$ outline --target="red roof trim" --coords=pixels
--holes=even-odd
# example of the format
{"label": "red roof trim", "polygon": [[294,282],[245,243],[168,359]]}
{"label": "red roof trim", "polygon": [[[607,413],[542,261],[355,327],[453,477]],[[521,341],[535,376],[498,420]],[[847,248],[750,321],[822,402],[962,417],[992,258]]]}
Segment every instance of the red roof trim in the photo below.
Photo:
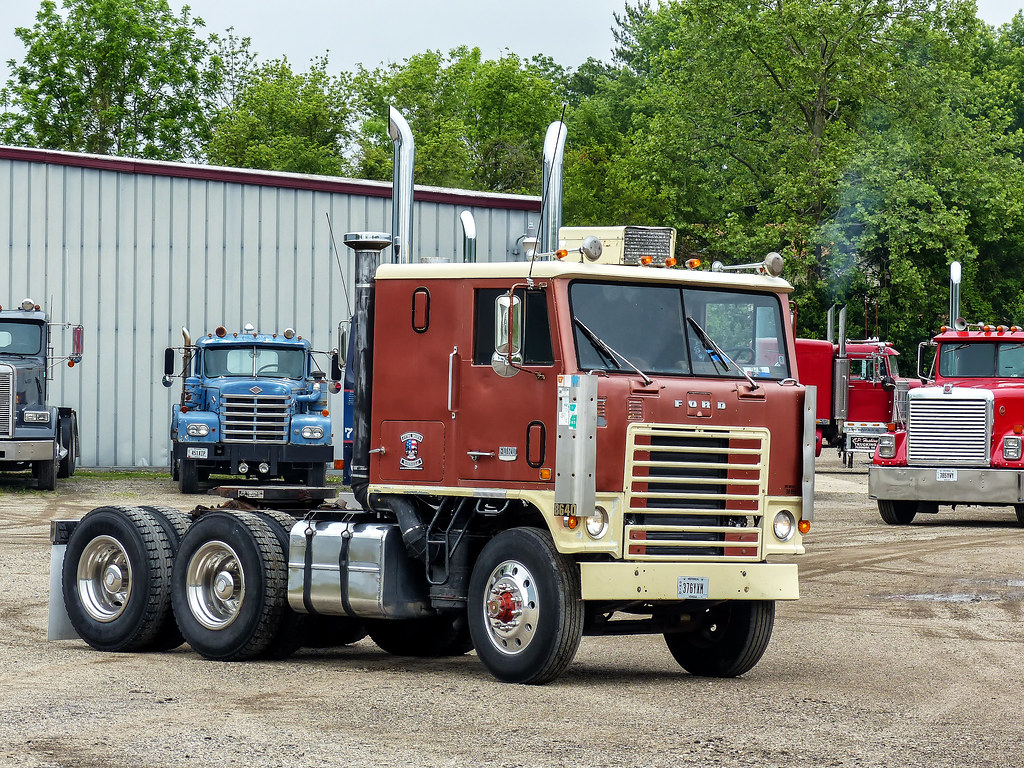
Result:
{"label": "red roof trim", "polygon": [[[132,174],[149,175],[305,190],[373,197],[392,198],[391,185],[384,182],[240,169],[145,160],[19,147],[0,146],[0,159],[86,168]],[[452,205],[540,212],[540,198],[523,195],[506,195],[430,187],[416,187],[413,198],[417,201]]]}

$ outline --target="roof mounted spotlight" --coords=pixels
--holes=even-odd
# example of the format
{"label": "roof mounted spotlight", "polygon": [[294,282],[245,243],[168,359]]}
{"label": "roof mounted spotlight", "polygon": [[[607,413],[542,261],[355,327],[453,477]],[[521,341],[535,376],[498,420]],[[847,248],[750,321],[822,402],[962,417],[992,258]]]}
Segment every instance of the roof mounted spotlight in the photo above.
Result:
{"label": "roof mounted spotlight", "polygon": [[35,306],[34,301],[30,298],[25,298],[21,304],[22,309],[26,311],[31,311]]}
{"label": "roof mounted spotlight", "polygon": [[284,330],[283,334],[286,339],[293,339],[296,334],[295,330],[289,327]]}
{"label": "roof mounted spotlight", "polygon": [[761,274],[777,277],[781,275],[784,267],[784,261],[782,256],[777,252],[769,252],[761,263],[757,263],[734,265],[725,265],[720,261],[714,261],[711,268],[713,272],[736,271],[751,269]]}

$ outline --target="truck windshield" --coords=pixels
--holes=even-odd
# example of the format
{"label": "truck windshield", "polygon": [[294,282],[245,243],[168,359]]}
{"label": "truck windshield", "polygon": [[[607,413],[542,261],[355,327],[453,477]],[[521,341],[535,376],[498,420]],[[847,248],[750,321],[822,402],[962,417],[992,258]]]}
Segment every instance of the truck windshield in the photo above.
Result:
{"label": "truck windshield", "polygon": [[939,355],[939,375],[948,378],[968,377],[991,378],[1024,378],[1024,344],[1019,342],[1001,343],[980,342],[978,343],[951,343],[941,345]]}
{"label": "truck windshield", "polygon": [[204,373],[206,377],[260,377],[300,379],[305,377],[305,351],[298,349],[288,349],[269,347],[245,346],[234,346],[214,349],[208,348],[204,351]]}
{"label": "truck windshield", "polygon": [[27,355],[38,355],[42,350],[42,326],[36,323],[9,322],[0,322],[0,355],[6,354]]}
{"label": "truck windshield", "polygon": [[[609,283],[576,281],[569,289],[573,316],[615,350],[646,373],[733,378],[743,378],[743,371],[754,378],[781,379],[790,377],[781,304],[777,295],[635,283]],[[629,366],[602,351],[579,326],[573,323],[579,369],[632,372]],[[735,365],[722,364],[713,346],[720,348]],[[703,339],[694,324],[707,333]]]}

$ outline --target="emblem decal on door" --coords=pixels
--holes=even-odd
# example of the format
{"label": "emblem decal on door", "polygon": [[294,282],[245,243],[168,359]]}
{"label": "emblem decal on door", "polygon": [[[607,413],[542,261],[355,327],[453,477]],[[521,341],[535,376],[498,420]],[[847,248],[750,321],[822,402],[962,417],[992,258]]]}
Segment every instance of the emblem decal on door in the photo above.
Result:
{"label": "emblem decal on door", "polygon": [[408,432],[401,435],[401,439],[404,447],[404,456],[400,457],[399,465],[400,469],[413,470],[423,470],[423,459],[419,455],[420,445],[424,437],[420,434],[415,432]]}
{"label": "emblem decal on door", "polygon": [[514,461],[517,457],[517,448],[514,446],[499,446],[498,458],[502,461]]}

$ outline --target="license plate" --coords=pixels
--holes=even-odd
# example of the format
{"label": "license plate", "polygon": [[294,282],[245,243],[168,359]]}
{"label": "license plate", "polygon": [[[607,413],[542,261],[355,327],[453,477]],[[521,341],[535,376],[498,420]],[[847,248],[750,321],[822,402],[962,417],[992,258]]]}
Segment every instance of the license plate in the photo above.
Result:
{"label": "license plate", "polygon": [[186,457],[192,459],[204,459],[208,458],[208,453],[209,449],[205,447],[186,447]]}
{"label": "license plate", "polygon": [[957,469],[936,469],[936,481],[942,482],[943,481],[951,481],[955,482],[957,479]]}
{"label": "license plate", "polygon": [[708,593],[709,579],[706,577],[678,577],[678,599],[708,599]]}

